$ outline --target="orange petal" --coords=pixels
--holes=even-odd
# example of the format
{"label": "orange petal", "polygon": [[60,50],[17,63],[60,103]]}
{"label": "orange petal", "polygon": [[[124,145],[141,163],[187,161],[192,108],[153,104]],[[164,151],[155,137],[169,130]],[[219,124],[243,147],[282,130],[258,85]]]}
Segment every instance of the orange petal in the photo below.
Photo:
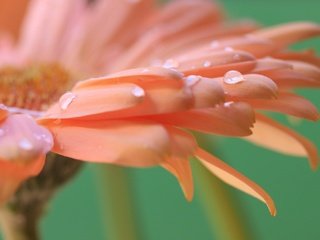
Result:
{"label": "orange petal", "polygon": [[46,126],[53,134],[55,142],[53,151],[62,155],[81,160],[93,162],[113,163],[114,164],[128,166],[145,167],[157,165],[170,153],[170,136],[166,129],[162,125],[143,121],[126,121],[122,120],[94,121],[73,121],[61,120],[61,122],[47,121]]}
{"label": "orange petal", "polygon": [[194,75],[191,75],[184,78],[186,85],[190,87],[193,94],[194,102],[193,107],[196,108],[208,108],[213,107],[220,103],[224,102],[224,93],[223,89],[219,83],[211,79],[198,76]]}
{"label": "orange petal", "polygon": [[45,155],[43,155],[29,163],[25,165],[18,164],[6,161],[0,161],[0,206],[6,202],[14,193],[23,181],[24,181],[30,177],[37,175],[44,166],[45,159]]}
{"label": "orange petal", "polygon": [[59,102],[52,106],[46,113],[45,118],[71,118],[80,117],[102,113],[108,112],[112,112],[130,108],[139,104],[144,100],[145,93],[143,89],[137,85],[133,84],[129,84],[123,83],[124,84],[110,85],[105,86],[102,88],[91,88],[75,90],[72,92],[67,92],[61,97]]}
{"label": "orange petal", "polygon": [[169,158],[167,158],[162,164],[161,162],[161,166],[173,174],[178,180],[185,196],[188,201],[191,201],[193,197],[194,191],[192,173],[189,161],[185,159]]}
{"label": "orange petal", "polygon": [[294,131],[267,117],[260,114],[256,114],[257,123],[254,125],[253,134],[245,138],[246,139],[260,146],[282,153],[290,155],[297,156],[308,157],[310,164],[313,169],[316,169],[319,162],[318,152],[316,146],[304,137],[300,135]]}
{"label": "orange petal", "polygon": [[[226,72],[230,70],[237,70],[243,72],[248,72],[254,68],[255,64],[255,58],[250,54],[246,52],[230,50],[231,51],[225,51],[215,51],[211,53],[207,53],[195,54],[184,56],[176,59],[177,65],[177,69],[182,72],[186,75],[200,75],[204,77],[217,77],[222,75]],[[167,64],[165,62],[164,66]]]}
{"label": "orange petal", "polygon": [[257,60],[257,62],[256,66],[252,71],[252,73],[263,74],[274,70],[285,69],[292,69],[293,67],[291,63],[290,65],[290,62],[273,58],[269,57],[267,57]]}
{"label": "orange petal", "polygon": [[251,134],[251,128],[254,122],[254,112],[252,108],[248,104],[239,102],[235,103],[230,102],[223,105],[221,105],[214,108],[206,109],[192,110],[184,112],[170,114],[166,114],[154,116],[150,116],[147,118],[167,124],[173,125],[179,127],[191,129],[197,131],[216,134],[232,136],[246,136]]}
{"label": "orange petal", "polygon": [[316,56],[316,54],[314,50],[305,50],[307,51],[299,52],[294,52],[290,51],[280,52],[274,54],[274,57],[277,58],[285,60],[290,60],[306,62],[317,66],[320,67],[320,58]]}
{"label": "orange petal", "polygon": [[252,34],[256,37],[273,41],[279,48],[283,48],[297,42],[316,36],[320,35],[320,26],[317,24],[309,22],[298,22],[294,23],[290,23],[277,26],[263,29],[257,31]]}
{"label": "orange petal", "polygon": [[279,87],[280,88],[290,89],[300,87],[320,87],[320,83],[319,79],[315,79],[302,73],[297,72],[293,69],[280,69],[278,70],[271,71],[269,72],[265,72],[264,75],[272,79]]}
{"label": "orange petal", "polygon": [[5,105],[1,104],[0,105],[0,121],[4,120],[7,116],[8,115],[8,111]]}
{"label": "orange petal", "polygon": [[257,74],[249,74],[243,75],[236,71],[228,71],[223,78],[215,78],[215,80],[223,84],[223,86],[226,96],[232,98],[232,97],[248,99],[268,99],[276,97],[277,93],[277,85],[269,78],[265,76]]}
{"label": "orange petal", "polygon": [[150,67],[146,68],[141,68],[131,69],[119,72],[109,75],[101,77],[89,79],[87,80],[78,82],[74,88],[74,90],[79,90],[90,87],[103,87],[109,85],[125,83],[129,83],[136,84],[140,86],[152,85],[162,85],[181,88],[183,86],[182,75],[183,74],[173,69],[164,68],[160,67]]}
{"label": "orange petal", "polygon": [[272,199],[262,188],[225,163],[216,157],[212,155],[200,148],[198,148],[195,155],[206,168],[212,173],[226,183],[254,197],[260,200],[266,204],[272,216],[276,216],[276,208]]}
{"label": "orange petal", "polygon": [[17,39],[25,13],[27,7],[30,1],[26,0],[1,0],[0,15],[0,33],[3,33],[8,34]]}
{"label": "orange petal", "polygon": [[302,118],[303,118],[315,121],[319,119],[319,113],[317,109],[311,102],[304,98],[292,93],[281,92],[277,97],[277,99],[271,99],[267,100],[261,99],[254,99],[247,101],[253,108],[257,109],[268,110],[287,114]]}

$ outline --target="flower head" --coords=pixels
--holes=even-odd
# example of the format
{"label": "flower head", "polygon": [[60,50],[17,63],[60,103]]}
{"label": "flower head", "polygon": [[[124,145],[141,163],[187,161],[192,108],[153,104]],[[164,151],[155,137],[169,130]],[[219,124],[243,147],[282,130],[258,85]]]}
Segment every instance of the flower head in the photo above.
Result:
{"label": "flower head", "polygon": [[[18,48],[4,49],[9,53],[6,61],[14,60],[24,67],[28,61],[45,62],[55,61],[67,67],[74,76],[109,74],[79,82],[46,110],[36,108],[38,115],[32,114],[23,101],[23,107],[16,108],[16,102],[6,110],[2,110],[3,127],[7,121],[12,122],[27,118],[25,114],[32,115],[21,126],[33,126],[35,131],[45,135],[39,143],[27,130],[21,134],[38,150],[26,155],[19,146],[18,137],[10,133],[6,142],[11,143],[15,152],[26,164],[32,156],[39,156],[42,161],[53,139],[52,151],[79,160],[117,164],[125,166],[144,167],[160,165],[177,177],[187,199],[191,200],[193,195],[193,180],[188,158],[194,156],[215,175],[227,183],[265,202],[273,216],[276,212],[273,201],[263,189],[216,157],[208,153],[199,147],[188,129],[212,134],[243,137],[252,142],[284,153],[308,157],[312,168],[316,168],[319,160],[317,150],[311,142],[285,127],[256,111],[263,110],[275,111],[315,121],[320,117],[317,109],[307,100],[295,94],[292,90],[298,87],[320,87],[319,59],[310,52],[295,53],[284,50],[291,44],[320,34],[320,26],[310,23],[297,23],[257,30],[253,23],[225,24],[217,6],[208,1],[174,1],[163,7],[156,7],[153,1],[116,2],[114,15],[108,9],[108,1],[98,1],[91,7],[80,1],[46,1],[34,0],[24,26]],[[10,166],[16,166],[16,161],[8,157],[7,146],[0,147],[0,164],[10,162]],[[107,11],[113,20],[103,32],[92,27],[104,21]],[[19,173],[9,192],[27,177],[39,172],[25,169],[23,178]],[[49,11],[59,9],[63,9],[58,18],[46,16]],[[45,27],[51,30],[45,39],[36,32]],[[58,78],[57,91],[61,88],[60,82],[64,75],[59,73]],[[12,181],[7,175],[2,182],[6,183]],[[5,167],[0,167],[0,173],[4,172]],[[36,48],[42,49],[35,55]]]}

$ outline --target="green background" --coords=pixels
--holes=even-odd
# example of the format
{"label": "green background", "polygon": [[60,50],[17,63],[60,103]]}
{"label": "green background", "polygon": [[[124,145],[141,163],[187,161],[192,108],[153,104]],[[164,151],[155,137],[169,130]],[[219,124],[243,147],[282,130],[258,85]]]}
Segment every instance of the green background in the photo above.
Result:
{"label": "green background", "polygon": [[[312,172],[305,159],[284,156],[259,148],[241,140],[224,138],[217,141],[218,150],[223,159],[265,188],[271,195],[277,204],[278,214],[275,218],[270,216],[265,206],[260,202],[239,191],[226,187],[237,202],[244,218],[254,239],[265,240],[281,240],[285,239],[298,240],[302,239],[313,240],[320,239],[320,176],[319,172]],[[210,226],[199,200],[198,191],[192,203],[188,203],[184,198],[174,177],[158,167],[150,169],[129,169],[132,186],[132,198],[136,203],[135,215],[142,232],[143,240],[205,240],[214,239],[215,226]],[[97,166],[87,165],[82,173],[70,184],[57,194],[55,199],[48,209],[48,213],[42,225],[42,232],[45,240],[67,239],[71,240],[106,239],[105,234],[109,229],[103,222],[101,207],[103,203],[99,197],[98,184],[104,186],[97,176]],[[309,20],[320,22],[320,2],[307,0],[303,1],[289,1],[230,0],[222,2],[231,18],[252,18],[266,26],[290,21]],[[320,128],[319,124],[304,121],[295,127],[298,131],[319,145],[320,141],[319,133]],[[312,90],[304,90],[300,92],[315,103],[320,108],[319,92]],[[320,49],[320,41],[317,39],[300,44],[296,49],[306,46]],[[288,122],[286,118],[276,116],[284,121]]]}

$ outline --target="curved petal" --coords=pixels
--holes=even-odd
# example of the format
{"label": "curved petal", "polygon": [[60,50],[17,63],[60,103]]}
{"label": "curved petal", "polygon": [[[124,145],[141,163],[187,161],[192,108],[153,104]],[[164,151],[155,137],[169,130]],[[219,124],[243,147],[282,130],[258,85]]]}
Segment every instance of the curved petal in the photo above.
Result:
{"label": "curved petal", "polygon": [[0,143],[0,161],[16,162],[21,164],[26,165],[42,156],[45,156],[47,152],[51,149],[53,142],[52,137],[48,130],[41,126],[37,125],[33,118],[27,115],[21,114],[11,114],[13,115],[8,115],[8,117],[0,123],[1,127],[0,136],[1,134]]}
{"label": "curved petal", "polygon": [[[177,64],[177,69],[182,72],[186,75],[200,75],[204,77],[217,77],[222,75],[226,72],[230,70],[237,70],[243,72],[248,72],[254,68],[255,64],[255,58],[250,54],[246,52],[241,51],[229,50],[215,51],[211,53],[195,53],[191,55],[184,56],[170,61],[175,61]],[[167,64],[165,62],[164,66]]]}
{"label": "curved petal", "polygon": [[218,104],[224,102],[225,98],[223,89],[219,83],[211,79],[198,76],[194,75],[191,75],[184,78],[186,85],[190,87],[193,94],[194,101],[193,106],[195,108],[210,108],[214,107]]}
{"label": "curved petal", "polygon": [[234,97],[242,99],[271,99],[276,97],[278,89],[276,84],[269,78],[263,75],[255,74],[248,74],[242,75],[235,71],[227,72],[223,78],[215,78],[215,80],[220,82],[223,86],[226,96],[232,98]]}
{"label": "curved petal", "polygon": [[278,112],[291,115],[298,117],[316,121],[319,119],[319,113],[317,109],[311,102],[304,98],[292,93],[280,92],[276,99],[270,99],[266,100],[262,99],[254,99],[247,101],[253,108]]}
{"label": "curved petal", "polygon": [[297,22],[293,23],[289,23],[272,27],[259,30],[251,34],[257,37],[273,41],[279,48],[283,48],[292,44],[312,37],[320,35],[320,26],[317,24],[309,22]]}
{"label": "curved petal", "polygon": [[226,183],[254,197],[260,200],[266,204],[272,216],[276,216],[276,208],[274,203],[271,197],[259,186],[225,163],[216,157],[212,155],[200,148],[198,148],[195,155],[206,168],[212,173]]}
{"label": "curved petal", "polygon": [[193,197],[194,193],[194,189],[193,182],[192,173],[189,161],[185,159],[172,158],[168,158],[160,165],[175,176],[179,182],[184,194],[186,199],[189,201],[191,201]]}
{"label": "curved petal", "polygon": [[46,113],[45,118],[73,118],[80,117],[102,113],[108,112],[112,112],[121,110],[131,108],[143,102],[144,98],[144,90],[137,85],[133,84],[124,84],[111,85],[103,86],[103,88],[90,88],[77,90],[77,89],[72,92],[67,92],[61,97],[59,102],[52,106]]}
{"label": "curved petal", "polygon": [[48,121],[44,124],[53,134],[55,143],[53,149],[53,151],[62,155],[81,160],[93,162],[114,163],[112,164],[140,167],[145,167],[157,165],[162,162],[164,158],[170,154],[170,136],[166,128],[159,124],[145,121],[129,121],[119,120],[97,121],[73,121],[61,120],[61,122]]}
{"label": "curved petal", "polygon": [[300,135],[294,131],[267,117],[257,113],[256,116],[257,123],[254,125],[253,134],[245,138],[253,143],[266,148],[282,153],[290,155],[297,156],[308,157],[312,169],[316,169],[319,163],[319,159],[317,150],[316,146],[304,137]]}
{"label": "curved petal", "polygon": [[149,67],[147,68],[141,68],[131,69],[124,71],[119,72],[109,75],[90,79],[83,81],[78,82],[74,88],[74,90],[79,90],[91,87],[102,87],[114,84],[129,83],[136,84],[140,86],[152,85],[162,85],[181,88],[183,85],[182,74],[175,70],[161,67]]}
{"label": "curved petal", "polygon": [[166,114],[154,116],[149,116],[148,118],[162,123],[167,124],[173,125],[179,127],[191,129],[197,131],[214,134],[224,135],[231,136],[246,136],[252,133],[250,129],[255,121],[253,109],[248,104],[239,102],[235,103],[229,102],[214,108],[206,109],[191,110],[183,112],[170,114]]}
{"label": "curved petal", "polygon": [[16,190],[23,181],[30,177],[38,174],[43,167],[46,154],[51,148],[53,143],[52,137],[48,130],[36,124],[34,120],[29,116],[20,114],[21,115],[10,115],[5,119],[1,121],[0,142],[0,205],[4,203]]}

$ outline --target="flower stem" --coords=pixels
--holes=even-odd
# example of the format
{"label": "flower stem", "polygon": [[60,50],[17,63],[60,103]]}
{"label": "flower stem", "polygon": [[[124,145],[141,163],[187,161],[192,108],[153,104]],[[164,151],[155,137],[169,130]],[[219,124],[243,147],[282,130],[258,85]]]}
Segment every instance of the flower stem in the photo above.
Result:
{"label": "flower stem", "polygon": [[104,213],[103,215],[105,219],[107,226],[106,232],[108,239],[117,240],[136,240],[140,239],[138,233],[136,225],[137,221],[135,220],[133,206],[132,197],[128,172],[128,170],[120,167],[109,165],[99,165],[98,171],[99,175],[99,180],[101,193],[101,197],[103,206]]}
{"label": "flower stem", "polygon": [[17,212],[13,211],[8,207],[3,207],[0,211],[0,221],[4,238],[6,240],[39,240],[39,233],[38,226],[39,218],[42,216],[34,213],[30,214],[24,214]]}

